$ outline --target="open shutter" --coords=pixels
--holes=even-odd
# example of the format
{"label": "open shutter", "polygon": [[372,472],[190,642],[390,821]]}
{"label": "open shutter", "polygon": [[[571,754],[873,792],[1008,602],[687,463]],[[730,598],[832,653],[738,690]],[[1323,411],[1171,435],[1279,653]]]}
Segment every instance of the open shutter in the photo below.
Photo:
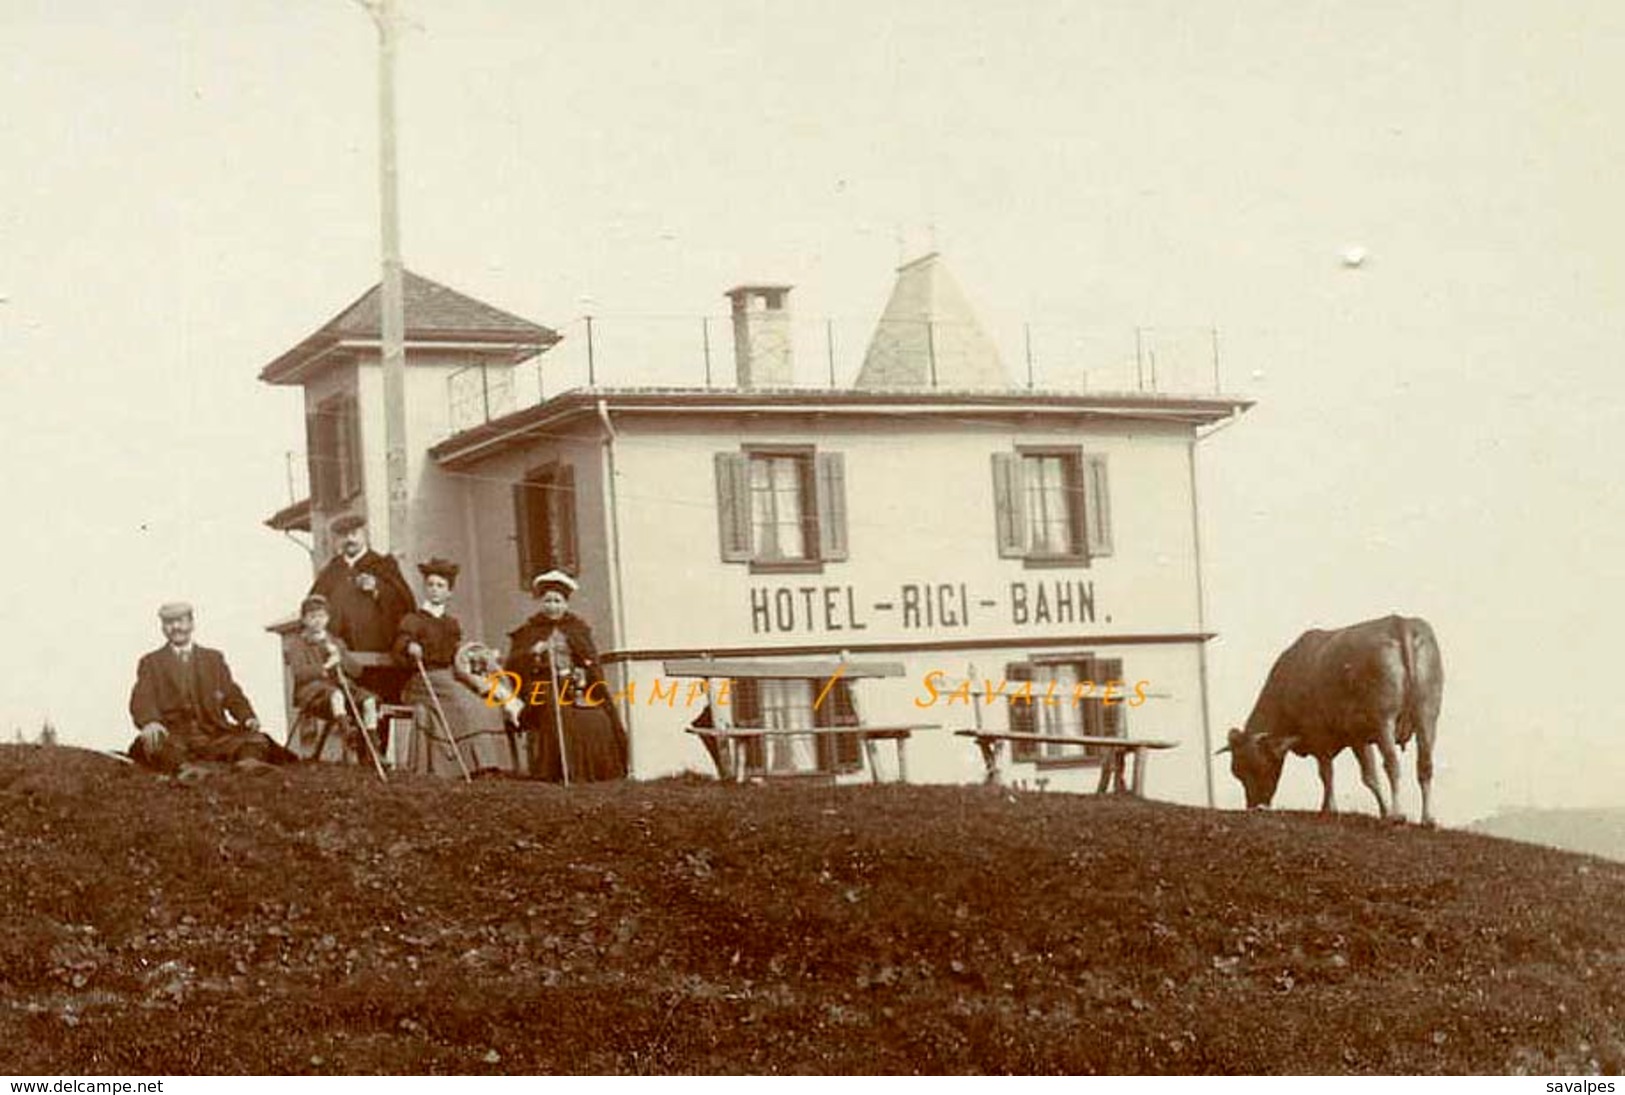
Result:
{"label": "open shutter", "polygon": [[[842,679],[835,681],[823,703],[813,710],[814,725],[818,727],[855,727],[860,725],[849,680]],[[862,768],[860,741],[856,735],[830,735],[817,738],[820,768],[826,771],[856,771]],[[815,699],[828,682],[816,679],[811,682]]]}
{"label": "open shutter", "polygon": [[1000,557],[1019,558],[1025,556],[1027,539],[1021,457],[1018,453],[994,453],[993,459],[994,496],[998,553]]}
{"label": "open shutter", "polygon": [[[730,701],[733,708],[733,726],[751,729],[763,728],[763,720],[760,698],[760,681],[755,678],[732,678]],[[765,768],[765,744],[763,738],[751,738],[744,741],[745,768],[747,773],[761,773]]]}
{"label": "open shutter", "polygon": [[347,501],[362,491],[363,479],[359,405],[354,397],[346,397],[334,403],[337,419],[335,425],[334,462],[340,500]]}
{"label": "open shutter", "polygon": [[337,446],[335,417],[329,404],[317,408],[307,416],[307,462],[314,510],[319,513],[334,510],[341,502],[336,481],[335,450]]}
{"label": "open shutter", "polygon": [[1084,521],[1086,551],[1090,557],[1110,555],[1112,551],[1111,519],[1106,456],[1096,454],[1084,456],[1082,471],[1084,479],[1085,504]]}
{"label": "open shutter", "polygon": [[715,457],[715,464],[720,550],[722,560],[726,562],[749,562],[752,557],[752,533],[747,458],[743,453],[718,453]]}
{"label": "open shutter", "polygon": [[[1099,733],[1104,736],[1126,737],[1126,699],[1122,685],[1123,677],[1123,661],[1119,658],[1097,658],[1094,662],[1097,685],[1096,695],[1103,697],[1099,705],[1100,721]],[[1108,705],[1104,701],[1108,682],[1119,682],[1114,694],[1114,702]]]}
{"label": "open shutter", "polygon": [[816,457],[815,485],[820,558],[824,561],[843,561],[848,558],[846,505],[844,481],[844,456],[840,453],[818,453]]}
{"label": "open shutter", "polygon": [[548,511],[550,532],[552,540],[550,566],[557,567],[573,574],[579,574],[579,554],[577,544],[574,465],[566,464],[559,467],[549,486],[551,497]]}
{"label": "open shutter", "polygon": [[[1036,695],[1031,703],[1016,695],[1021,682],[1034,680],[1033,667],[1029,662],[1006,664],[1004,676],[1008,683],[1006,700],[1008,713],[1009,733],[1037,734]],[[1036,759],[1038,752],[1037,743],[1016,741],[1011,743],[1011,755],[1013,761],[1028,761]]]}
{"label": "open shutter", "polygon": [[512,485],[512,492],[514,516],[514,537],[519,575],[520,588],[528,590],[535,573],[532,562],[532,556],[528,532],[529,522],[527,505],[529,486],[528,482],[522,481]]}

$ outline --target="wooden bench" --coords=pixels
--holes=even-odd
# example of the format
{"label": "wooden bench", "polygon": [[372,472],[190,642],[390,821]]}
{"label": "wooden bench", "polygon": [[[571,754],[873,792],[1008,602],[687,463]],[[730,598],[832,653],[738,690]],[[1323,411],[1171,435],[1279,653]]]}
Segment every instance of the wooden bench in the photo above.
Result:
{"label": "wooden bench", "polygon": [[[1174,748],[1179,744],[1174,741],[1101,736],[1072,736],[996,731],[981,729],[956,730],[955,735],[974,739],[981,752],[986,770],[985,783],[995,785],[1001,783],[1000,754],[1003,742],[1016,742],[1053,745],[1094,746],[1104,750],[1097,793],[1107,792],[1115,781],[1118,790],[1131,790],[1135,796],[1144,797],[1146,762],[1149,751]],[[1131,788],[1123,787],[1123,768],[1126,757],[1131,754],[1135,760]]]}
{"label": "wooden bench", "polygon": [[[880,782],[875,743],[887,739],[895,744],[898,782],[907,782],[906,742],[916,730],[939,729],[938,724],[909,724],[886,726],[822,727],[795,729],[743,728],[739,727],[715,728],[688,727],[687,732],[703,739],[710,738],[719,744],[713,755],[720,778],[742,780],[746,777],[745,746],[748,741],[774,738],[856,736],[863,744],[872,780],[876,783]],[[732,751],[729,760],[724,759],[730,746]]]}
{"label": "wooden bench", "polygon": [[[712,704],[712,726],[689,726],[686,731],[704,741],[722,780],[742,780],[746,777],[745,750],[747,743],[771,738],[856,736],[862,743],[873,781],[880,782],[874,742],[887,740],[895,742],[899,781],[907,782],[906,742],[915,730],[938,729],[938,724],[914,724],[788,728],[733,727],[728,705]],[[843,654],[839,659],[768,661],[761,658],[713,658],[708,656],[664,661],[663,670],[667,677],[702,679],[709,698],[712,679],[801,679],[832,683],[834,679],[855,680],[902,677],[906,668],[899,662],[854,662]]]}

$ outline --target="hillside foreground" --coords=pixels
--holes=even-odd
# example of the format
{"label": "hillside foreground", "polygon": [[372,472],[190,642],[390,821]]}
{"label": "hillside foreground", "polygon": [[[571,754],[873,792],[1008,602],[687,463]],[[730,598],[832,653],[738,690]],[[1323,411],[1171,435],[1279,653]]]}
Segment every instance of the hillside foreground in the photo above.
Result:
{"label": "hillside foreground", "polygon": [[0,1072],[18,1075],[276,1073],[1618,1073],[1625,1069],[1625,865],[1461,832],[1387,826],[1370,817],[1218,812],[1121,799],[950,787],[725,786],[695,779],[572,788],[493,780],[468,785],[333,766],[217,775],[190,785],[159,779],[90,751],[0,745]]}

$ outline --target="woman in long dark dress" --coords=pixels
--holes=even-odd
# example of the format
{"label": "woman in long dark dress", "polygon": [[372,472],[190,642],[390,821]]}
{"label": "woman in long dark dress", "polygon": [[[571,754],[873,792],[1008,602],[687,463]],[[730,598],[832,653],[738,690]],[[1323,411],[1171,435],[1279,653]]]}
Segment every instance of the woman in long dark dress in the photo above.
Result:
{"label": "woman in long dark dress", "polygon": [[[403,692],[403,701],[413,706],[418,733],[413,735],[406,766],[412,770],[454,775],[462,770],[450,752],[454,741],[470,771],[517,770],[520,766],[506,734],[502,710],[484,704],[480,684],[469,671],[469,644],[463,644],[461,624],[447,608],[459,568],[456,564],[437,557],[419,566],[426,594],[425,602],[401,619],[394,649],[397,662],[411,673]],[[449,726],[440,725],[442,712]]]}
{"label": "woman in long dark dress", "polygon": [[[504,667],[523,676],[525,702],[520,725],[528,732],[532,752],[531,775],[547,781],[591,782],[623,778],[628,772],[628,749],[625,731],[610,699],[589,625],[568,610],[569,600],[579,584],[563,571],[553,570],[535,577],[531,587],[539,602],[539,611],[512,633]],[[566,747],[561,761],[559,740],[562,735]],[[531,702],[533,695],[542,697],[541,702]]]}

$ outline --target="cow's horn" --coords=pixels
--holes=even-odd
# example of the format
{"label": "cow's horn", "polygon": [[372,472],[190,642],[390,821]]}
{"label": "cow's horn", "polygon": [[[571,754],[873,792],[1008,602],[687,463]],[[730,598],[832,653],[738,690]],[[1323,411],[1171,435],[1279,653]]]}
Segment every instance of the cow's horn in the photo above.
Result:
{"label": "cow's horn", "polygon": [[1221,755],[1232,751],[1232,746],[1228,744],[1216,750],[1215,755]]}

